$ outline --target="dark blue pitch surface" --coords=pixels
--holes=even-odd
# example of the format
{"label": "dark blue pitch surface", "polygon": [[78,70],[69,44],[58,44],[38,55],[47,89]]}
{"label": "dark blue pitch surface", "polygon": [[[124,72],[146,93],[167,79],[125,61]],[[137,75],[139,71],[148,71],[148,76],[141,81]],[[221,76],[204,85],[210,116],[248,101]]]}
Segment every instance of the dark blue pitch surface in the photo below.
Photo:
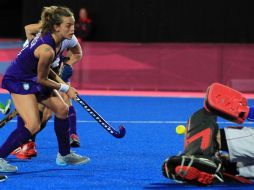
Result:
{"label": "dark blue pitch surface", "polygon": [[[87,113],[80,105],[74,103],[77,112],[78,124],[78,131],[81,141],[81,148],[72,149],[79,153],[91,157],[91,162],[86,165],[80,166],[56,166],[55,161],[57,150],[56,138],[54,133],[52,120],[50,120],[46,128],[37,137],[38,157],[25,161],[21,161],[12,156],[7,157],[10,163],[18,166],[19,170],[17,174],[7,174],[9,178],[6,182],[0,183],[0,190],[7,190],[13,189],[26,190],[37,190],[68,189],[75,190],[98,189],[170,189],[174,188],[179,189],[240,189],[254,188],[246,185],[234,184],[219,184],[204,188],[183,184],[177,184],[163,177],[161,173],[161,166],[163,162],[168,156],[176,154],[183,149],[183,136],[175,134],[175,127],[179,124],[185,124],[189,116],[195,111],[203,106],[203,98],[171,98],[137,97],[97,96],[81,96],[116,129],[118,125],[123,124],[126,129],[126,136],[122,139],[117,139],[113,137],[108,133],[97,123]],[[5,139],[16,126],[16,118],[0,130],[0,143],[2,144]],[[222,127],[228,125],[235,125],[220,119],[219,122]],[[3,103],[10,96],[5,94],[0,96]]]}

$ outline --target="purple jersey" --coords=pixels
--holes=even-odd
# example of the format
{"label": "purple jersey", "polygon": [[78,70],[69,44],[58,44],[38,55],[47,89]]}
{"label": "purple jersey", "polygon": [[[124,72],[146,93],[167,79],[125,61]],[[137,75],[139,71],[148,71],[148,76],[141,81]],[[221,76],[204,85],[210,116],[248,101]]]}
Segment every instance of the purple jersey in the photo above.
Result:
{"label": "purple jersey", "polygon": [[53,38],[49,32],[48,34],[42,37],[41,38],[39,34],[28,44],[20,51],[16,58],[11,64],[8,68],[3,78],[2,85],[2,87],[12,93],[23,94],[30,94],[37,93],[42,89],[41,85],[37,83],[37,74],[38,60],[39,59],[34,56],[34,52],[38,46],[43,45],[41,44],[46,44],[52,47],[54,51],[56,47],[55,42]]}

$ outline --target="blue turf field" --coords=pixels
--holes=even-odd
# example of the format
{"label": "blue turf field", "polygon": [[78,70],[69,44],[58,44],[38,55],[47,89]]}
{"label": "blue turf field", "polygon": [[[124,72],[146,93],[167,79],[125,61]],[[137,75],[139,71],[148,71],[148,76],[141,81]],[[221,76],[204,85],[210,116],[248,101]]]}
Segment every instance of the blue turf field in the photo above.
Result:
{"label": "blue turf field", "polygon": [[[68,189],[75,190],[98,189],[170,189],[174,188],[179,189],[240,189],[254,188],[254,185],[224,184],[219,184],[204,188],[181,184],[177,184],[163,177],[161,173],[161,165],[166,157],[176,154],[183,149],[183,136],[175,134],[175,129],[176,125],[185,123],[189,116],[195,111],[203,106],[203,98],[172,98],[138,97],[98,96],[82,96],[85,100],[111,124],[115,127],[123,123],[126,128],[126,136],[122,139],[117,139],[108,134],[100,125],[93,120],[80,105],[74,103],[77,112],[78,124],[78,131],[81,141],[81,148],[73,149],[78,153],[91,157],[91,162],[83,166],[56,166],[55,161],[57,150],[56,138],[54,133],[52,120],[51,119],[46,128],[38,135],[37,144],[39,153],[37,157],[27,161],[20,161],[13,156],[9,156],[8,161],[19,167],[18,173],[8,175],[9,179],[6,182],[0,183],[0,190],[7,190],[13,189],[26,190],[37,190]],[[0,130],[0,144],[4,141],[9,133],[16,127],[16,118]],[[235,125],[220,119],[219,122],[222,127],[228,125]],[[1,98],[2,103],[10,96],[2,93]],[[245,125],[253,126],[252,122]]]}

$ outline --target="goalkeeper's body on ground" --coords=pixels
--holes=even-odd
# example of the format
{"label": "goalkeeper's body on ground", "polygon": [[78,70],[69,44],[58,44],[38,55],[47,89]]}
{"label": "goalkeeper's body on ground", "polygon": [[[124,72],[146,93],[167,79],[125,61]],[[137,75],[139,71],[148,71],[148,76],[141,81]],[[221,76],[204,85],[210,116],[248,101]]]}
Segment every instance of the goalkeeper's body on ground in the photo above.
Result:
{"label": "goalkeeper's body on ground", "polygon": [[254,119],[254,107],[249,107],[247,104],[247,99],[239,92],[233,89],[218,83],[213,83],[208,89],[206,94],[204,107],[194,113],[189,119],[186,128],[184,144],[184,150],[183,154],[169,157],[164,162],[162,167],[163,175],[177,182],[186,182],[201,185],[208,185],[217,182],[224,182],[230,180],[235,180],[244,183],[253,183],[250,179],[254,178],[254,150],[253,146],[254,140],[254,128],[243,126],[219,128],[217,121],[217,115],[236,123],[243,123],[245,119],[252,120]]}

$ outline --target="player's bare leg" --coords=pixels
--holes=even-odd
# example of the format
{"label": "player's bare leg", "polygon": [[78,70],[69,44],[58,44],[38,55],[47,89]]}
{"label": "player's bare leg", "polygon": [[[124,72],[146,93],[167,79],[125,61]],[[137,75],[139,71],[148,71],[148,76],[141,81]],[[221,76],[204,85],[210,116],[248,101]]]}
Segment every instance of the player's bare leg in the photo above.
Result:
{"label": "player's bare leg", "polygon": [[59,92],[55,91],[56,96],[52,96],[46,100],[42,101],[43,104],[53,111],[55,115],[54,122],[54,127],[57,138],[58,144],[59,152],[56,159],[56,164],[61,165],[78,165],[85,164],[90,161],[90,158],[83,156],[81,156],[70,151],[69,129],[68,110],[68,106],[59,96]]}
{"label": "player's bare leg", "polygon": [[15,106],[18,112],[21,116],[25,122],[25,126],[21,127],[17,127],[9,136],[1,147],[0,150],[0,171],[3,172],[15,172],[17,171],[17,167],[9,164],[4,160],[9,154],[19,146],[24,143],[28,141],[30,137],[38,131],[40,127],[39,111],[38,109],[36,96],[32,94],[25,95],[21,95],[12,93],[11,95]]}

